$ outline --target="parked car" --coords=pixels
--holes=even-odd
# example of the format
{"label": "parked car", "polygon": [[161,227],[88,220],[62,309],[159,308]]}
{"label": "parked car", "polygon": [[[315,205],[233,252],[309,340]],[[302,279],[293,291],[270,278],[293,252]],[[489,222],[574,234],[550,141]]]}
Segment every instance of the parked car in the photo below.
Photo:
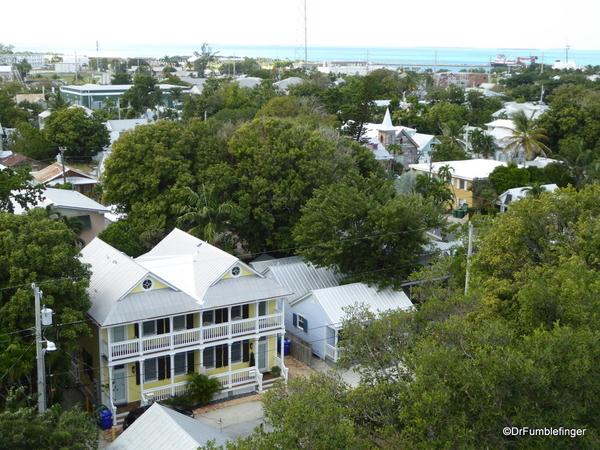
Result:
{"label": "parked car", "polygon": [[[125,418],[122,427],[124,431],[132,424],[147,410],[153,405],[149,404],[137,408],[130,411]],[[165,405],[161,403],[161,405],[167,407],[176,411],[189,417],[194,418],[194,414],[192,410],[183,407],[170,405]]]}

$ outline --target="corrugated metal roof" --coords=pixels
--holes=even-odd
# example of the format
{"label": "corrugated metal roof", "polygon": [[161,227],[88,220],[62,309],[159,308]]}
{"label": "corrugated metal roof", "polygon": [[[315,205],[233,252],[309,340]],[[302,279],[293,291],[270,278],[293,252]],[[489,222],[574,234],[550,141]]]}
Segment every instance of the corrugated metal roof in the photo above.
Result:
{"label": "corrugated metal roof", "polygon": [[297,299],[304,296],[312,290],[338,286],[342,277],[329,269],[323,268],[317,268],[309,263],[301,262],[296,263],[270,267],[270,272],[274,280],[281,285],[288,289],[295,294],[287,299],[291,304]]}
{"label": "corrugated metal roof", "polygon": [[105,325],[105,320],[117,302],[124,296],[150,272],[137,263],[133,259],[97,238],[96,238],[82,249],[80,260],[86,264],[90,264],[92,273],[88,290],[92,304],[88,313],[99,325]]}
{"label": "corrugated metal roof", "polygon": [[193,298],[184,292],[172,290],[168,288],[142,292],[131,293],[122,299],[114,303],[112,307],[104,319],[102,326],[112,326],[174,315],[191,313],[199,310],[199,303]]}
{"label": "corrugated metal roof", "polygon": [[275,259],[275,258],[266,259],[266,257],[262,256],[253,261],[249,264],[258,272],[264,274],[270,267],[275,266],[298,263],[303,261],[303,258],[296,256]]}
{"label": "corrugated metal roof", "polygon": [[346,285],[322,289],[314,290],[312,294],[315,300],[320,306],[328,318],[331,324],[339,324],[346,314],[343,310],[343,308],[359,303],[367,305],[372,312],[398,309],[408,309],[414,306],[404,292],[397,292],[390,289],[379,291],[375,288],[362,283],[354,283]]}
{"label": "corrugated metal roof", "polygon": [[222,305],[246,303],[263,300],[289,296],[293,295],[293,292],[268,279],[258,276],[249,275],[237,278],[224,279],[209,288],[205,293],[203,308],[208,309],[218,307]]}
{"label": "corrugated metal roof", "polygon": [[45,206],[52,204],[59,207],[78,209],[103,212],[111,212],[108,208],[86,196],[76,191],[62,189],[48,188],[42,192],[42,197],[45,198],[44,205]]}
{"label": "corrugated metal roof", "polygon": [[242,266],[247,267],[235,257],[179,229],[175,229],[149,252],[137,258],[136,261],[170,283],[179,287],[199,300],[202,300],[207,289],[218,280],[236,263]]}
{"label": "corrugated metal roof", "polygon": [[107,449],[112,450],[147,450],[151,449],[172,450],[194,450],[205,445],[209,440],[215,440],[217,446],[225,445],[228,438],[223,433],[212,427],[159,404],[155,403],[116,439]]}
{"label": "corrugated metal roof", "polygon": [[[261,275],[231,255],[176,228],[151,251],[134,260],[97,238],[82,250],[81,261],[91,265],[92,273],[89,290],[92,304],[88,314],[102,326],[108,326],[224,306],[287,296],[293,293]],[[134,293],[129,292],[147,277],[152,277],[165,284],[168,288]],[[250,275],[221,279],[235,264],[251,272]]]}

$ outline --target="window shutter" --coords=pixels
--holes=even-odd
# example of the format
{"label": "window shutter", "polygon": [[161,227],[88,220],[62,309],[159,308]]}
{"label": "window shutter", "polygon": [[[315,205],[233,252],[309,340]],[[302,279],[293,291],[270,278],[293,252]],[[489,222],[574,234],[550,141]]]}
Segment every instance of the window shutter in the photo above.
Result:
{"label": "window shutter", "polygon": [[216,355],[215,368],[218,368],[223,367],[223,353],[222,346],[216,346],[215,350]]}
{"label": "window shutter", "polygon": [[[140,364],[141,363],[137,362],[135,364],[135,370],[136,385],[140,385]],[[136,330],[137,328],[137,323],[136,325]]]}
{"label": "window shutter", "polygon": [[249,318],[249,304],[244,304],[242,307],[242,317],[245,319]]}
{"label": "window shutter", "polygon": [[169,318],[165,318],[164,320],[165,328],[165,333],[169,333],[170,331],[170,320]]}
{"label": "window shutter", "polygon": [[306,318],[304,318],[303,325],[303,329],[306,333],[308,330],[308,322]]}
{"label": "window shutter", "polygon": [[163,380],[167,378],[166,373],[166,359],[165,357],[161,357],[157,359],[158,367],[158,378],[159,380]]}
{"label": "window shutter", "polygon": [[243,357],[242,361],[245,362],[249,362],[249,352],[250,354],[249,347],[249,340],[245,340],[244,342],[243,340]]}
{"label": "window shutter", "polygon": [[140,324],[136,323],[134,325],[134,334],[135,338],[139,338],[139,325]]}
{"label": "window shutter", "polygon": [[298,322],[297,324],[298,321],[297,320],[297,315],[295,312],[293,315],[293,326],[297,326]]}
{"label": "window shutter", "polygon": [[160,335],[165,333],[165,323],[163,319],[159,319],[158,321],[157,319],[156,331],[157,329],[156,334]]}
{"label": "window shutter", "polygon": [[195,352],[191,351],[187,353],[187,372],[189,373],[193,373],[195,372],[194,357],[194,353]]}
{"label": "window shutter", "polygon": [[192,314],[188,314],[186,317],[186,329],[192,329],[193,327],[193,321],[194,315]]}

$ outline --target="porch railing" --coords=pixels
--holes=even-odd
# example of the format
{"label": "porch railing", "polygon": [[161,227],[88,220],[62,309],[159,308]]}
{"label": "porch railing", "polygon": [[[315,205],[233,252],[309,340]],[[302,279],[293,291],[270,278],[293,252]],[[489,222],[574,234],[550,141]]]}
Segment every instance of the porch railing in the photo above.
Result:
{"label": "porch railing", "polygon": [[340,354],[340,350],[336,347],[326,343],[325,348],[325,355],[326,357],[334,362],[337,362]]}
{"label": "porch railing", "polygon": [[106,340],[102,341],[103,354],[107,356],[110,361],[152,353],[157,351],[174,349],[191,345],[208,343],[245,335],[255,332],[261,332],[281,328],[283,324],[283,314],[276,314],[268,316],[261,316],[248,319],[244,319],[218,324],[207,324],[195,329],[178,331],[159,335],[147,336],[131,340],[118,342],[109,344]]}

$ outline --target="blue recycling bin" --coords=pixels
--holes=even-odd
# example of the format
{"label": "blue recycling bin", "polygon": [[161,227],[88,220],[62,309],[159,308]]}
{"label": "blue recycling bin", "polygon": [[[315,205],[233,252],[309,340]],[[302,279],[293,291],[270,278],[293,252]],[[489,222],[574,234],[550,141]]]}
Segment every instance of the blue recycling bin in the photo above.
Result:
{"label": "blue recycling bin", "polygon": [[290,350],[291,342],[292,341],[286,340],[284,342],[284,356],[286,356],[290,354]]}
{"label": "blue recycling bin", "polygon": [[111,428],[112,426],[112,412],[104,405],[99,405],[96,409],[99,415],[99,422],[102,429],[106,430]]}

